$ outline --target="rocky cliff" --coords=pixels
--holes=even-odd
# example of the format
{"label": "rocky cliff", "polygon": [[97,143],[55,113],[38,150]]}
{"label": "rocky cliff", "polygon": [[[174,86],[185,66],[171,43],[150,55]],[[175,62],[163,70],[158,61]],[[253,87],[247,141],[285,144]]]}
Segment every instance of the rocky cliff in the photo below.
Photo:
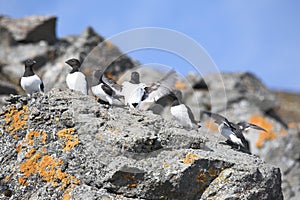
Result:
{"label": "rocky cliff", "polygon": [[[19,19],[0,17],[0,68],[0,90],[2,97],[2,103],[0,128],[0,192],[1,198],[12,199],[168,199],[281,199],[296,199],[300,197],[299,152],[299,125],[295,123],[287,123],[277,112],[281,101],[251,73],[225,73],[221,74],[225,87],[215,82],[214,74],[201,77],[196,74],[190,74],[184,78],[176,78],[173,88],[182,90],[185,103],[191,107],[196,119],[200,120],[201,127],[197,130],[188,131],[182,128],[170,117],[161,116],[148,111],[140,111],[127,108],[110,107],[99,104],[92,96],[86,96],[66,89],[65,78],[67,71],[63,61],[71,57],[77,57],[85,60],[83,70],[88,77],[92,71],[100,66],[108,66],[107,75],[116,79],[139,64],[121,53],[118,48],[97,34],[90,26],[80,36],[68,36],[64,38],[55,38],[55,17],[43,17],[37,16]],[[244,120],[264,127],[269,132],[250,131],[244,135],[250,143],[252,155],[241,152],[225,143],[223,138],[217,133],[215,124],[200,114],[200,109],[211,110],[227,116],[233,122]],[[39,64],[35,70],[42,78],[46,87],[46,94],[35,94],[32,99],[16,94],[23,94],[18,82],[24,70],[23,61],[28,58],[35,58]],[[161,72],[150,69],[141,69],[142,80],[152,80],[161,76]],[[225,90],[226,98],[221,95]],[[212,101],[211,96],[217,97]]]}

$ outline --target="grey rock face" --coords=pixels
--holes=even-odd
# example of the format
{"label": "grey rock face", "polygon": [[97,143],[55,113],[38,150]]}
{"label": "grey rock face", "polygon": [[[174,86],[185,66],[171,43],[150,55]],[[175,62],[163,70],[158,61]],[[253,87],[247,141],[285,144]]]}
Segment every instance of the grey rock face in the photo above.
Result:
{"label": "grey rock face", "polygon": [[7,101],[11,103],[4,108],[1,115],[0,156],[1,165],[0,170],[1,183],[0,187],[1,191],[10,190],[14,199],[44,199],[68,197],[75,199],[103,199],[107,198],[116,199],[208,199],[212,198],[221,199],[283,199],[281,189],[281,174],[279,169],[263,162],[256,156],[245,154],[221,143],[215,142],[217,138],[202,127],[197,130],[189,131],[180,128],[175,122],[164,119],[150,112],[144,112],[127,108],[106,107],[96,102],[93,97],[80,94],[69,90],[61,91],[56,89],[44,94],[35,94],[30,100],[20,96],[11,96]]}
{"label": "grey rock face", "polygon": [[0,20],[0,27],[3,27],[7,29],[11,32],[13,37],[15,41],[27,43],[38,42],[42,40],[46,41],[50,44],[54,43],[56,40],[56,17],[52,16],[27,16],[29,17],[25,17],[17,19],[13,19],[5,17],[1,17]]}

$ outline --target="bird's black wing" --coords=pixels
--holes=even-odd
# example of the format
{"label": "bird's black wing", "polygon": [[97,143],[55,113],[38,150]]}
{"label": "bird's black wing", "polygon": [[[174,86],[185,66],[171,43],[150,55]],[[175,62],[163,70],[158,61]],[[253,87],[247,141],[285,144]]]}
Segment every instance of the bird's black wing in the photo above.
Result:
{"label": "bird's black wing", "polygon": [[103,84],[102,83],[101,87],[104,92],[110,96],[111,96],[115,93],[114,92],[111,88],[112,87],[107,86],[109,85]]}
{"label": "bird's black wing", "polygon": [[263,131],[268,132],[263,128],[254,124],[248,123],[243,121],[241,122],[240,122],[237,124],[241,130],[244,130],[248,128],[252,128],[258,130],[259,130]]}
{"label": "bird's black wing", "polygon": [[104,72],[101,77],[101,81],[107,85],[113,88],[118,91],[121,91],[122,89],[122,85],[117,84],[115,80],[114,82],[114,80],[109,78],[104,75]]}

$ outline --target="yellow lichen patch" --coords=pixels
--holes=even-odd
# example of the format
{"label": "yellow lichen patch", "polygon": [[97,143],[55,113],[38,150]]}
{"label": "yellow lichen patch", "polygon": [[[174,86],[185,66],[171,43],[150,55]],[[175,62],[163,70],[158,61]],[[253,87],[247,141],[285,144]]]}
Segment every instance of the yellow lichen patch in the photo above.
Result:
{"label": "yellow lichen patch", "polygon": [[177,80],[174,85],[174,88],[178,90],[182,90],[186,88],[186,83],[180,80]]}
{"label": "yellow lichen patch", "polygon": [[186,164],[191,164],[196,160],[200,157],[199,156],[195,154],[191,153],[187,153],[189,154],[186,154],[185,158],[183,159],[183,163]]}
{"label": "yellow lichen patch", "polygon": [[27,179],[31,174],[35,174],[37,169],[37,160],[41,157],[41,153],[39,152],[36,153],[31,157],[27,160],[21,163],[20,166],[20,171],[23,172],[24,175]]}
{"label": "yellow lichen patch", "polygon": [[74,128],[70,128],[68,129],[64,129],[59,131],[57,134],[59,138],[65,140],[65,147],[62,149],[65,151],[69,151],[79,143],[79,140],[77,135],[73,135],[75,131],[75,129]]}
{"label": "yellow lichen patch", "polygon": [[169,167],[171,165],[168,163],[164,162],[162,165],[164,168]]}
{"label": "yellow lichen patch", "polygon": [[215,177],[217,174],[217,170],[213,168],[209,168],[208,171],[210,177]]}
{"label": "yellow lichen patch", "polygon": [[218,132],[218,127],[216,123],[215,123],[211,120],[206,120],[205,122],[206,128],[210,129],[212,132]]}
{"label": "yellow lichen patch", "polygon": [[22,177],[21,176],[18,180],[18,184],[24,186],[28,186],[28,182],[26,181],[27,180]]}
{"label": "yellow lichen patch", "polygon": [[26,122],[28,118],[28,107],[24,105],[22,108],[23,109],[18,110],[15,106],[9,106],[8,105],[7,110],[4,114],[4,118],[5,122],[6,122],[4,126],[6,131],[8,131],[12,134],[15,134],[15,132],[21,129],[25,129],[26,127]]}
{"label": "yellow lichen patch", "polygon": [[37,151],[33,148],[29,150],[25,155],[26,158],[28,158],[32,156],[32,155]]}
{"label": "yellow lichen patch", "polygon": [[6,184],[9,180],[11,176],[12,175],[9,175],[7,176],[3,179],[4,184],[5,182]]}
{"label": "yellow lichen patch", "polygon": [[113,134],[120,133],[121,131],[117,129],[113,129],[109,127],[108,126],[107,131]]}
{"label": "yellow lichen patch", "polygon": [[13,138],[17,140],[19,138],[18,135],[14,135]]}
{"label": "yellow lichen patch", "polygon": [[196,178],[196,180],[197,182],[202,184],[206,183],[208,179],[206,174],[201,172],[200,171]]}
{"label": "yellow lichen patch", "polygon": [[34,143],[33,137],[37,137],[40,136],[40,132],[36,131],[31,131],[27,133],[26,136],[26,141],[29,145],[33,145]]}
{"label": "yellow lichen patch", "polygon": [[257,148],[261,148],[266,140],[269,140],[277,138],[277,137],[276,133],[272,132],[273,124],[269,122],[263,117],[259,115],[252,115],[249,121],[249,123],[251,123],[259,126],[265,129],[268,132],[260,131],[260,133],[258,139],[256,142],[256,146]]}

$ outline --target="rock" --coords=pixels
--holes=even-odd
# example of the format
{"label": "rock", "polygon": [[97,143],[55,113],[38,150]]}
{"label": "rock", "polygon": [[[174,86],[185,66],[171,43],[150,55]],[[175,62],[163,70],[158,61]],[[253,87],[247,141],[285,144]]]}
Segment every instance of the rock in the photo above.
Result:
{"label": "rock", "polygon": [[[246,99],[250,104],[259,107],[259,109],[263,111],[267,111],[279,107],[279,102],[275,95],[268,89],[264,85],[256,76],[250,73],[221,73],[223,83],[219,83],[215,81],[217,76],[221,74],[211,74],[207,75],[203,78],[208,87],[209,91],[211,92],[211,96],[213,96],[215,101],[213,106],[215,111],[221,111],[227,108],[223,106],[229,106],[233,103],[241,101],[242,99]],[[226,95],[224,97],[224,90]],[[200,82],[197,84],[201,84]]]}
{"label": "rock", "polygon": [[282,171],[283,177],[282,181],[283,181],[282,187],[283,187],[285,199],[298,199],[300,195],[300,178],[299,180],[300,174],[300,140],[299,133],[294,129],[290,129],[286,136],[281,138],[276,145],[270,145],[268,151],[263,155],[263,159],[267,162],[279,166]]}
{"label": "rock", "polygon": [[[179,127],[173,120],[166,120],[148,111],[144,112],[127,108],[105,107],[95,101],[93,97],[68,90],[63,91],[55,89],[45,94],[34,94],[26,105],[22,96],[12,96],[8,101],[12,103],[3,108],[0,118],[1,127],[0,142],[0,177],[4,177],[1,181],[6,184],[12,192],[12,198],[31,198],[40,199],[69,197],[73,199],[89,198],[100,199],[106,198],[115,199],[205,199],[209,198],[256,199],[283,199],[281,188],[281,174],[279,169],[260,160],[257,156],[245,154],[220,143],[215,142],[217,138],[203,127],[197,130],[188,131]],[[69,121],[74,123],[74,127],[70,127]],[[20,109],[15,109],[16,103]],[[49,116],[46,121],[43,116]]]}
{"label": "rock", "polygon": [[56,17],[52,16],[29,16],[21,18],[18,19],[14,19],[6,17],[1,17],[0,20],[0,27],[4,27],[5,28],[11,32],[15,41],[26,43],[33,43],[38,42],[42,40],[46,41],[50,44],[53,44],[56,40]]}
{"label": "rock", "polygon": [[8,94],[6,95],[11,94],[17,94],[17,91],[13,84],[9,83],[10,82],[5,82],[0,80],[0,94]]}
{"label": "rock", "polygon": [[[0,26],[0,34],[1,38],[0,42],[0,46],[2,46],[2,48],[10,48],[8,47],[12,46],[16,44],[16,42],[13,37],[12,33],[5,27]],[[0,19],[1,21],[1,17]]]}

